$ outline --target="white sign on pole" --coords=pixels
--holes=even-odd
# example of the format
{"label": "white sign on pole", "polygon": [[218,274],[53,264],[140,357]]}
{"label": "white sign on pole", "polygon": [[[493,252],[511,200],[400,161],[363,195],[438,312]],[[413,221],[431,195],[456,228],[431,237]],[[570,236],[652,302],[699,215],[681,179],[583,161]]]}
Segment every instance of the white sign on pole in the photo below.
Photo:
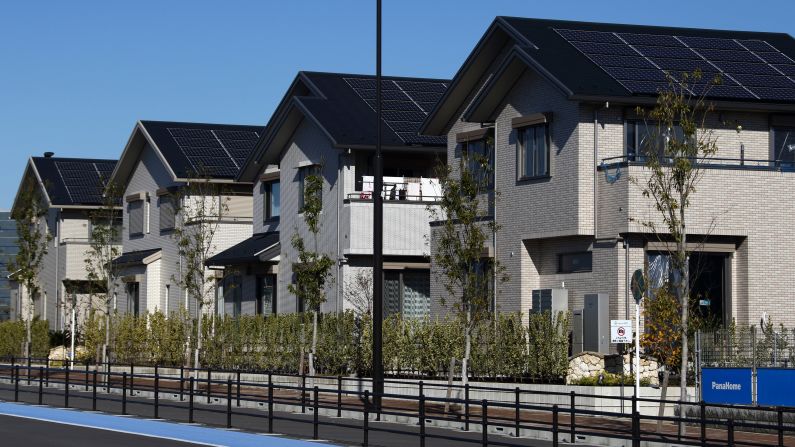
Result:
{"label": "white sign on pole", "polygon": [[611,343],[632,343],[632,320],[611,320]]}

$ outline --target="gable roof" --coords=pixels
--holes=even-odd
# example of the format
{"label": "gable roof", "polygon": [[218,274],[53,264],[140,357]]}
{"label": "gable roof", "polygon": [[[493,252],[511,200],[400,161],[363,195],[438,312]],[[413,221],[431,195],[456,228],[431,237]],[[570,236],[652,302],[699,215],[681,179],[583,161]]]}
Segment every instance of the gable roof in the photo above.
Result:
{"label": "gable roof", "polygon": [[268,263],[278,263],[278,258],[280,251],[280,246],[279,231],[272,232],[258,233],[223,251],[218,253],[206,260],[205,265],[210,266],[223,266],[237,264],[265,262]]}
{"label": "gable roof", "polygon": [[[281,149],[301,121],[307,119],[316,124],[336,148],[370,149],[375,147],[377,137],[375,93],[376,82],[374,76],[366,75],[301,71],[298,74],[269,121],[266,134],[261,138],[238,177],[239,181],[252,182],[258,172],[268,164],[278,163],[276,150],[269,154],[271,148]],[[446,144],[445,137],[419,135],[418,129],[426,116],[446,90],[450,80],[383,76],[382,81],[382,147],[386,150],[412,148],[428,148],[441,150]]]}
{"label": "gable roof", "polygon": [[103,192],[116,163],[116,160],[106,159],[73,158],[57,157],[30,157],[20,188],[24,187],[25,177],[31,175],[43,192],[49,207],[59,207],[94,208],[104,205]]}
{"label": "gable roof", "polygon": [[182,181],[190,179],[209,177],[211,181],[226,182],[233,182],[244,162],[263,133],[264,126],[155,121],[143,120],[137,122],[112,176],[112,181],[121,185],[126,184],[144,148],[148,144],[154,149],[174,181]]}
{"label": "gable roof", "polygon": [[[715,73],[721,76],[723,83],[708,92],[716,104],[742,108],[765,110],[795,110],[795,41],[789,34],[581,22],[511,17],[497,17],[454,77],[450,87],[423,123],[420,132],[430,135],[442,135],[465,105],[465,119],[486,121],[492,111],[487,109],[498,101],[492,96],[504,94],[524,69],[534,70],[554,85],[569,99],[594,102],[609,101],[643,104],[654,103],[658,90],[665,85],[665,72],[692,72],[698,67],[707,76]],[[757,86],[761,77],[766,84]],[[471,104],[465,104],[471,98]]]}

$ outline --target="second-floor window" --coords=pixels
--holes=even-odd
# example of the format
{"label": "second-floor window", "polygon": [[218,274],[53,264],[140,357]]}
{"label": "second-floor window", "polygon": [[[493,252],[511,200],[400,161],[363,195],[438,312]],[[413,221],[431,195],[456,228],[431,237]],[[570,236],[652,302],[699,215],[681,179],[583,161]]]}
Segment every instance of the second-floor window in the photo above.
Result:
{"label": "second-floor window", "polygon": [[165,195],[161,195],[158,199],[159,215],[159,226],[161,232],[173,230],[175,227],[175,216],[176,214],[175,197],[169,194]]}
{"label": "second-floor window", "polygon": [[465,168],[474,176],[475,180],[485,185],[490,192],[494,187],[494,156],[493,145],[488,137],[475,140],[462,143],[462,161]]}
{"label": "second-floor window", "polygon": [[139,236],[144,234],[144,214],[145,213],[144,200],[136,200],[128,203],[128,228],[130,236]]}
{"label": "second-floor window", "polygon": [[627,160],[644,162],[649,155],[654,154],[658,156],[662,156],[669,140],[675,138],[679,140],[684,140],[684,135],[681,126],[675,125],[670,128],[664,129],[660,127],[654,122],[648,122],[641,120],[627,120],[625,126],[625,143]]}
{"label": "second-floor window", "polygon": [[[319,165],[311,165],[309,166],[300,167],[298,173],[299,179],[299,212],[303,211],[305,204],[305,189],[307,178],[312,175],[321,176],[321,171]],[[318,195],[322,201],[322,191],[318,191]]]}
{"label": "second-floor window", "polygon": [[544,177],[549,175],[549,145],[547,123],[518,128],[518,139],[520,151],[518,151],[519,179],[530,179],[540,177]]}
{"label": "second-floor window", "polygon": [[795,127],[773,127],[773,138],[772,159],[780,166],[785,166],[791,168],[795,167]]}
{"label": "second-floor window", "polygon": [[266,220],[278,218],[280,215],[280,182],[276,181],[275,182],[265,183],[264,185],[264,216]]}

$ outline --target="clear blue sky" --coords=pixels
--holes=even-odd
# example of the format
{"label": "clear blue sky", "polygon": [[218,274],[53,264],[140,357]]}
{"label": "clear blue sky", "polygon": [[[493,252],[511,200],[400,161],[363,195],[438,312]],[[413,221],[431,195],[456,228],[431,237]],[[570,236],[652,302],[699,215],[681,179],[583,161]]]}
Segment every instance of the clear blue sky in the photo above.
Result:
{"label": "clear blue sky", "polygon": [[[0,208],[9,208],[28,156],[53,150],[58,156],[118,158],[137,119],[144,119],[250,124],[264,124],[298,70],[374,73],[375,0],[185,1],[29,1],[4,2],[0,7]],[[429,0],[384,0],[384,74],[451,78],[496,15],[504,15],[609,22],[784,32],[795,35],[792,0],[716,1],[690,0],[636,1]]]}

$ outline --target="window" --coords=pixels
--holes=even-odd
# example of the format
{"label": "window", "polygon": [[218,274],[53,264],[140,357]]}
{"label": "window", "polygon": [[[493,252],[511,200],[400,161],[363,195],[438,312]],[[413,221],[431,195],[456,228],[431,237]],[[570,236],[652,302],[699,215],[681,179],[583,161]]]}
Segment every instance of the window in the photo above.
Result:
{"label": "window", "polygon": [[795,127],[773,127],[773,153],[771,158],[775,161],[777,166],[781,166],[791,168],[795,168]]}
{"label": "window", "polygon": [[151,233],[150,232],[150,216],[151,218],[150,211],[151,213],[150,206],[150,201],[148,196],[144,202],[144,214],[143,218],[144,222],[143,221],[144,227],[144,232],[147,234]]}
{"label": "window", "polygon": [[476,180],[483,180],[490,191],[494,189],[494,161],[493,146],[489,140],[485,138],[462,143],[462,161],[467,170],[473,175]]}
{"label": "window", "polygon": [[276,275],[269,275],[257,276],[257,286],[258,290],[256,298],[256,313],[259,315],[269,315],[276,314],[277,303],[276,300]]}
{"label": "window", "polygon": [[169,316],[170,298],[170,285],[166,283],[164,292],[165,296],[164,303],[164,307],[163,311],[165,316],[167,317]]}
{"label": "window", "polygon": [[162,195],[158,198],[159,216],[159,226],[161,233],[175,229],[175,198],[171,195]]}
{"label": "window", "polygon": [[237,274],[230,274],[224,278],[223,283],[224,311],[231,311],[231,315],[236,318],[240,316],[242,312],[242,285],[241,276]]}
{"label": "window", "polygon": [[549,176],[549,145],[547,124],[539,124],[518,129],[518,139],[520,148],[518,156],[519,172],[519,180],[541,177]]}
{"label": "window", "polygon": [[678,124],[669,129],[663,130],[658,127],[656,123],[650,123],[640,120],[627,120],[625,126],[625,142],[627,161],[638,161],[643,162],[648,155],[655,153],[659,156],[663,154],[667,142],[671,137],[681,141],[684,137],[682,129]]}
{"label": "window", "polygon": [[263,185],[265,191],[264,210],[264,215],[266,220],[279,218],[280,214],[280,182],[274,181]]}
{"label": "window", "polygon": [[139,315],[139,282],[131,282],[127,284],[126,288],[127,300],[127,313],[134,315]]}
{"label": "window", "polygon": [[388,270],[384,272],[384,315],[400,314],[406,318],[423,318],[430,314],[430,270],[407,270]]}
{"label": "window", "polygon": [[356,151],[355,156],[355,191],[364,191],[364,187],[363,176],[374,176],[374,154],[371,152]]}
{"label": "window", "polygon": [[[298,172],[299,178],[299,212],[303,211],[305,198],[305,186],[306,180],[309,176],[314,175],[321,176],[320,167],[319,165],[312,165],[308,166],[300,167]],[[322,201],[322,190],[317,193]]]}
{"label": "window", "polygon": [[144,200],[136,200],[128,203],[128,217],[129,221],[128,226],[129,232],[129,236],[139,236],[143,234],[144,230]]}
{"label": "window", "polygon": [[585,252],[569,253],[559,254],[559,264],[558,269],[559,273],[567,273],[588,272],[592,272],[592,252],[589,251]]}

